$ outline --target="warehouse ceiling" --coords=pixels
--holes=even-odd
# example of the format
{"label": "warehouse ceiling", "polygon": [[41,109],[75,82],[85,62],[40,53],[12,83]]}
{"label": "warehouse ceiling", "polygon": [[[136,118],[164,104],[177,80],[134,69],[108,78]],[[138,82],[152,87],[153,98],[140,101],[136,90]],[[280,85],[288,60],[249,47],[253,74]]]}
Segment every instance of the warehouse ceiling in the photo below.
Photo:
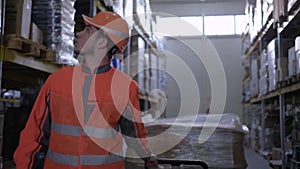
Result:
{"label": "warehouse ceiling", "polygon": [[245,13],[245,0],[150,0],[151,8],[153,12],[164,13],[173,15],[178,16],[187,16],[220,15],[241,15]]}

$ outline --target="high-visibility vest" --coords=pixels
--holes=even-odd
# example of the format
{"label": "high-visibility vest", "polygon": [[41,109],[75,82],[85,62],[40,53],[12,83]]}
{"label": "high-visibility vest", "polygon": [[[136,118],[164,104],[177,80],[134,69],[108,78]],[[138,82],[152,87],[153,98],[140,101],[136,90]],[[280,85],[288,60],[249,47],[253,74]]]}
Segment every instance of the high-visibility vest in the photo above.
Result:
{"label": "high-visibility vest", "polygon": [[[51,135],[44,165],[44,169],[119,169],[124,168],[122,136],[118,128],[119,120],[126,107],[134,107],[138,101],[138,97],[134,97],[130,96],[131,93],[138,94],[138,88],[135,82],[129,77],[115,69],[111,67],[108,72],[94,75],[90,75],[83,71],[81,66],[77,66],[72,68],[65,68],[50,76],[42,90],[46,90],[50,98],[47,103],[49,109],[44,116],[51,117]],[[15,154],[16,164],[20,166],[22,165],[32,167],[32,164],[27,161],[32,160],[32,156],[28,152],[32,153],[42,148],[38,143],[36,150],[24,150],[21,138],[19,147]],[[34,128],[33,119],[40,119],[42,125],[46,123],[41,114],[39,118],[31,116],[25,129],[22,137],[28,137],[24,134],[30,133],[30,128]],[[22,153],[31,157],[26,157],[24,162],[19,160]],[[144,125],[140,130],[145,137]],[[37,134],[33,134],[37,139],[42,140]],[[147,146],[149,143],[140,143]],[[140,120],[139,115],[136,119]]]}
{"label": "high-visibility vest", "polygon": [[[52,104],[51,111],[56,113],[52,115],[51,133],[50,142],[44,169],[49,168],[76,168],[91,169],[96,168],[124,168],[124,164],[122,156],[122,137],[117,128],[120,117],[125,108],[125,104],[130,100],[124,95],[117,95],[117,97],[123,97],[123,103],[118,102],[119,107],[122,111],[118,111],[114,103],[112,91],[115,92],[121,88],[129,93],[129,89],[124,86],[130,86],[130,79],[116,71],[108,72],[109,77],[98,77],[103,74],[92,76],[79,74],[83,72],[80,67],[74,68],[72,83],[73,89],[66,90],[73,93],[60,94],[62,89],[58,89],[59,91],[51,90]],[[113,76],[118,76],[115,80],[121,81],[112,90]],[[83,96],[85,91],[87,103],[84,106],[84,97]],[[90,113],[90,115],[85,115]]]}

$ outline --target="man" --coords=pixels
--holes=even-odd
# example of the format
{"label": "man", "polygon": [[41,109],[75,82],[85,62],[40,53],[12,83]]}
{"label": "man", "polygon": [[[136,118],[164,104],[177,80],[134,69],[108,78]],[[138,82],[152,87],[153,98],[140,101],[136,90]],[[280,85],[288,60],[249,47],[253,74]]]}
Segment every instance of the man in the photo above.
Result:
{"label": "man", "polygon": [[128,42],[129,31],[126,21],[116,14],[111,12],[101,12],[92,18],[82,15],[86,26],[84,30],[76,34],[75,47],[75,52],[82,56],[83,60],[83,64],[73,67],[63,68],[49,76],[42,88],[38,96],[28,121],[25,128],[21,134],[19,146],[14,155],[15,162],[18,169],[31,169],[35,168],[56,169],[119,169],[124,168],[122,137],[126,140],[127,145],[135,150],[136,152],[145,162],[145,167],[157,167],[157,161],[155,157],[151,155],[146,136],[146,130],[141,120],[138,101],[139,97],[138,86],[131,78],[110,66],[110,60],[113,54],[118,51],[122,53]]}

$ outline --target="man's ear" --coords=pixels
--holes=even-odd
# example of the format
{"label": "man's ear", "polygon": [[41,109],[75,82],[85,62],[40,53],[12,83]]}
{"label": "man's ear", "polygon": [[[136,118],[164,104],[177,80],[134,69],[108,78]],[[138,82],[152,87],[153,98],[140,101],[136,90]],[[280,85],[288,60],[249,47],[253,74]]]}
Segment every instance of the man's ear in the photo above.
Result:
{"label": "man's ear", "polygon": [[97,43],[97,48],[99,49],[103,49],[107,47],[107,44],[108,42],[106,38],[100,38]]}

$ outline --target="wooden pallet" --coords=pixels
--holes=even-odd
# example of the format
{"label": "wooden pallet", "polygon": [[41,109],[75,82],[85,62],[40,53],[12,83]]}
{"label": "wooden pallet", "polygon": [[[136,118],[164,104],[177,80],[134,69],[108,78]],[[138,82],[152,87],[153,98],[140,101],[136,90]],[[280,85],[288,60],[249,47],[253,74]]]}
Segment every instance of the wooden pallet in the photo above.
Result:
{"label": "wooden pallet", "polygon": [[7,36],[6,37],[6,47],[9,49],[14,50],[20,52],[25,56],[31,56],[40,59],[44,61],[55,62],[56,60],[56,52],[53,50],[45,46],[32,41],[31,40],[16,36],[17,35],[9,35]]}

